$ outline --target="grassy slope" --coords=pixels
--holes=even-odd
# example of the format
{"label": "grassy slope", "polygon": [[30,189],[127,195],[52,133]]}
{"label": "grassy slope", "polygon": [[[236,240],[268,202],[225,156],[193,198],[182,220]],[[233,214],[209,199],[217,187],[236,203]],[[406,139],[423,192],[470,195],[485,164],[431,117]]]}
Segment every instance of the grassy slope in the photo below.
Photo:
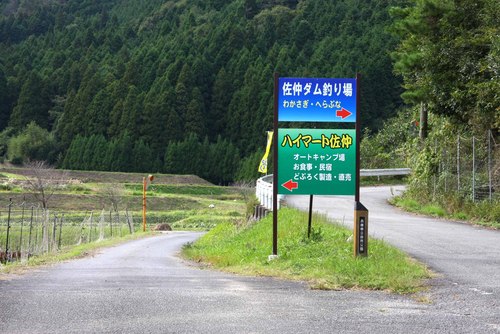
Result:
{"label": "grassy slope", "polygon": [[195,261],[208,263],[216,268],[236,273],[262,275],[307,281],[313,288],[326,289],[355,288],[385,290],[402,293],[415,292],[422,286],[423,279],[430,277],[429,271],[422,265],[417,263],[398,250],[381,241],[370,239],[369,254],[367,258],[353,258],[352,241],[348,240],[352,233],[347,229],[327,223],[324,219],[315,218],[315,229],[310,240],[306,238],[307,218],[305,214],[291,209],[282,209],[279,213],[279,239],[278,251],[280,255],[279,259],[270,262],[266,259],[271,252],[272,224],[270,216],[248,227],[239,228],[233,224],[220,224],[196,243],[185,247],[183,252],[185,256]]}
{"label": "grassy slope", "polygon": [[428,216],[450,219],[464,221],[473,224],[495,229],[500,229],[500,205],[498,205],[498,200],[490,203],[486,201],[475,203],[469,201],[461,203],[453,207],[450,205],[446,206],[439,202],[423,203],[413,198],[404,195],[391,198],[391,203],[407,211]]}

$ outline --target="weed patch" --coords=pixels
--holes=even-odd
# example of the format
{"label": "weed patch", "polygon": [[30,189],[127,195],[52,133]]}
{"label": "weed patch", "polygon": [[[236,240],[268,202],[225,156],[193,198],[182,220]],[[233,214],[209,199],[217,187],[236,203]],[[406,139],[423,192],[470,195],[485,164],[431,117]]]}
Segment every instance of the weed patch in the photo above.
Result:
{"label": "weed patch", "polygon": [[484,201],[476,203],[456,196],[450,196],[446,198],[439,198],[438,200],[431,202],[420,200],[420,201],[410,194],[406,193],[403,195],[392,198],[390,202],[394,205],[408,211],[432,216],[462,220],[475,224],[497,229],[500,229],[500,206],[498,200],[494,201]]}

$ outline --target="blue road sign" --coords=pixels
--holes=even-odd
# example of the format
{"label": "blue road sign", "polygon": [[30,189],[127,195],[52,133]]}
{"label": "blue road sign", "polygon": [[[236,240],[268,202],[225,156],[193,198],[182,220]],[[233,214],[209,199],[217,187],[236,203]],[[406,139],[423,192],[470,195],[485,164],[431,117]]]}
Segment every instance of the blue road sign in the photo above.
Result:
{"label": "blue road sign", "polygon": [[356,122],[356,79],[352,78],[279,78],[278,113],[278,121],[335,122]]}

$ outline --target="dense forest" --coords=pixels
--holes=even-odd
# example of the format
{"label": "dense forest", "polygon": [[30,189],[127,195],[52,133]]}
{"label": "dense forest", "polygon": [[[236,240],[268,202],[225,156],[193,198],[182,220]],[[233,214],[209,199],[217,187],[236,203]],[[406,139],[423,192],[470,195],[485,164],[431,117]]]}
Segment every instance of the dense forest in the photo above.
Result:
{"label": "dense forest", "polygon": [[[169,0],[0,0],[0,157],[16,164],[31,159],[44,159],[62,168],[198,174],[216,183],[227,183],[256,174],[257,164],[265,145],[266,131],[272,128],[273,75],[305,77],[354,77],[358,71],[362,75],[360,95],[362,127],[376,133],[386,120],[397,114],[405,102],[444,116],[466,126],[473,119],[476,129],[498,128],[498,1],[406,0]],[[410,115],[403,127],[412,123]]]}
{"label": "dense forest", "polygon": [[[230,181],[207,171],[202,157],[178,164],[169,160],[174,156],[193,155],[194,151],[180,151],[196,138],[201,153],[222,149],[216,154],[226,161],[243,161],[265,147],[266,131],[272,127],[273,74],[276,70],[282,76],[353,77],[358,72],[362,73],[361,104],[364,116],[362,126],[377,130],[384,120],[394,115],[401,104],[401,81],[393,73],[389,51],[396,46],[396,38],[387,31],[390,19],[388,9],[402,1],[331,0],[236,0],[148,1],[120,0],[42,0],[34,1],[11,0],[0,2],[0,132],[0,154],[17,164],[28,158],[45,158],[63,168],[204,173],[214,182]],[[232,162],[231,180],[242,166]],[[39,145],[34,145],[34,138],[40,138]]]}

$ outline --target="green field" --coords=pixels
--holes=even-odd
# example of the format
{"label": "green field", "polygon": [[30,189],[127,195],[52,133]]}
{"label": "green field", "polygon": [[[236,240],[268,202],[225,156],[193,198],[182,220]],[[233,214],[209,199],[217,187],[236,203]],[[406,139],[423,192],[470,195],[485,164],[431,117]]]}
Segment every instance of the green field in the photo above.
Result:
{"label": "green field", "polygon": [[[95,242],[128,235],[142,230],[142,174],[128,173],[66,171],[67,182],[55,191],[49,202],[48,212],[41,209],[26,181],[30,171],[22,168],[0,167],[0,259],[5,252],[38,255],[49,252],[53,252],[68,246]],[[246,199],[253,194],[253,190],[248,188],[226,187],[215,186],[196,176],[188,175],[170,175],[158,174],[147,190],[147,230],[153,230],[157,225],[167,223],[175,230],[208,230],[223,222],[237,222],[246,220]]]}

